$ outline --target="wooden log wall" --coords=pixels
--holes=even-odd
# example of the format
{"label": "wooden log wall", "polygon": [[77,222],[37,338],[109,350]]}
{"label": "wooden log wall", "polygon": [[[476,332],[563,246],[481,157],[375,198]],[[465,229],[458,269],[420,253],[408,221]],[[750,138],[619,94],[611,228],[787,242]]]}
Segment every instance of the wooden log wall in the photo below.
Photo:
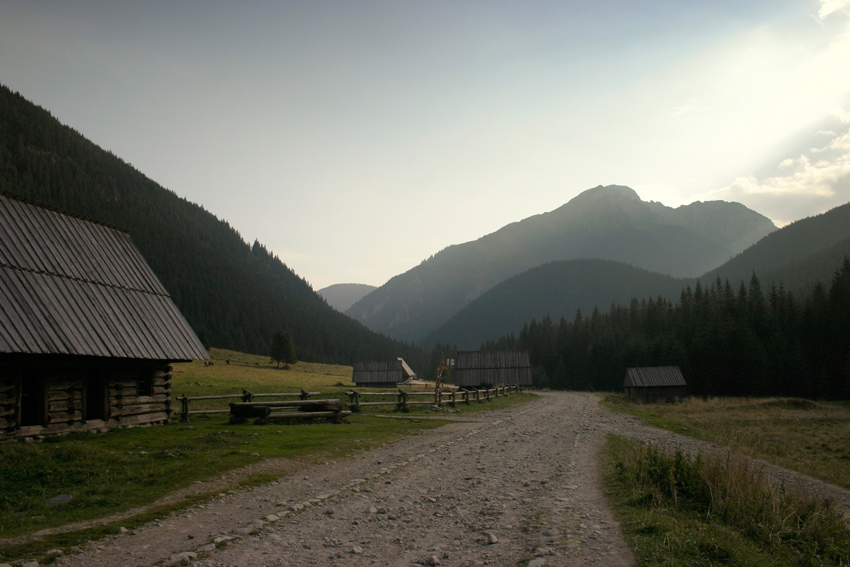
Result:
{"label": "wooden log wall", "polygon": [[[122,376],[111,379],[108,386],[109,402],[109,420],[123,426],[166,421],[171,418],[171,389],[172,367],[168,365],[163,367],[144,367],[140,370],[130,371]],[[147,380],[152,380],[151,395],[139,394],[142,383]]]}
{"label": "wooden log wall", "polygon": [[14,428],[16,426],[18,389],[17,381],[14,377],[0,382],[0,431]]}
{"label": "wooden log wall", "polygon": [[[136,425],[167,422],[171,417],[171,366],[164,361],[150,361],[107,359],[94,360],[70,357],[45,357],[25,358],[19,357],[12,360],[0,360],[0,438],[14,436],[52,434],[96,428]],[[43,406],[37,425],[21,426],[22,398],[22,385],[25,380],[42,380]],[[103,388],[103,393],[87,395],[87,388]],[[87,403],[99,403],[102,399],[103,409],[85,407]],[[97,416],[97,419],[86,419],[87,414]]]}

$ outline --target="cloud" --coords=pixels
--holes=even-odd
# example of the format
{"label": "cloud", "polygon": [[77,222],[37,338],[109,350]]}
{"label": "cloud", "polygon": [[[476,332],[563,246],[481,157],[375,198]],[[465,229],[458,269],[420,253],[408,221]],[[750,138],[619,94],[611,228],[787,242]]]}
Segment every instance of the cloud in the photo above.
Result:
{"label": "cloud", "polygon": [[832,14],[837,12],[841,12],[850,16],[850,0],[821,0],[818,15],[819,19],[823,20]]}
{"label": "cloud", "polygon": [[793,158],[787,158],[779,162],[776,175],[760,178],[751,174],[738,177],[730,185],[708,193],[705,198],[739,201],[770,217],[778,224],[784,224],[807,215],[818,214],[850,200],[850,122],[843,119],[847,111],[834,114],[838,128],[820,131],[829,138],[823,144]]}

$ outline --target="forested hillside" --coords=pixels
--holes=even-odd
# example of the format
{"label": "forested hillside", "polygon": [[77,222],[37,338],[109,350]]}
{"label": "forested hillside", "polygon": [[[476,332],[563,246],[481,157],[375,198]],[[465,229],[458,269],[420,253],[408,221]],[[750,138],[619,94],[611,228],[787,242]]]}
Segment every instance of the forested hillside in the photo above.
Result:
{"label": "forested hillside", "polygon": [[702,282],[709,282],[719,278],[734,281],[747,280],[754,271],[766,285],[782,282],[787,290],[811,290],[817,280],[824,282],[830,279],[835,268],[850,251],[850,204],[845,204],[819,215],[798,220],[766,236],[755,245],[747,249],[724,264],[702,276]]}
{"label": "forested hillside", "polygon": [[207,345],[266,355],[274,332],[287,329],[291,332],[300,359],[320,362],[351,363],[360,359],[405,357],[417,371],[422,372],[428,360],[424,352],[374,333],[328,306],[305,281],[259,243],[249,244],[225,221],[156,184],[121,159],[95,145],[19,95],[0,85],[0,189],[126,229],[189,322]]}
{"label": "forested hillside", "polygon": [[439,343],[455,344],[460,350],[475,349],[488,339],[509,334],[517,334],[525,323],[533,318],[540,320],[547,316],[557,319],[563,316],[571,319],[578,309],[588,313],[596,306],[607,310],[612,304],[628,304],[632,297],[661,296],[668,299],[675,299],[686,280],[652,272],[614,261],[584,259],[548,263],[528,270],[499,284],[465,307],[438,329],[429,335],[423,343],[428,345]]}
{"label": "forested hillside", "polygon": [[518,336],[489,342],[484,348],[519,348],[529,350],[538,384],[564,389],[621,390],[626,367],[680,365],[687,381],[689,394],[709,396],[731,396],[769,395],[843,399],[850,397],[850,263],[846,256],[829,282],[816,284],[802,298],[785,290],[780,284],[764,289],[755,274],[737,284],[718,279],[707,285],[685,286],[677,302],[661,298],[632,299],[630,306],[616,306],[606,314],[594,309],[588,316],[580,312],[571,320],[531,320]]}
{"label": "forested hillside", "polygon": [[405,273],[397,276],[356,303],[346,313],[377,331],[408,341],[420,341],[485,292],[508,278],[548,262],[589,258],[617,261],[647,270],[676,277],[697,276],[725,261],[777,228],[769,219],[737,203],[718,202],[696,203],[674,209],[658,203],[643,201],[633,189],[621,186],[599,186],[583,192],[558,209],[513,223],[477,240],[449,247]]}

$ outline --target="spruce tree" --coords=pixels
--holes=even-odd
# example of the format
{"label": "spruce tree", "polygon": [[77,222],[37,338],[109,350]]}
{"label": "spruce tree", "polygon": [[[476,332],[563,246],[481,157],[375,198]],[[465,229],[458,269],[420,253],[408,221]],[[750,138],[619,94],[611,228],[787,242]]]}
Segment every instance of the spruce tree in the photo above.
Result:
{"label": "spruce tree", "polygon": [[[277,367],[279,368],[282,361],[286,364],[286,347],[285,336],[283,332],[277,331],[274,335],[271,342],[270,355],[271,360],[277,362]],[[290,340],[290,347],[291,345],[291,338]]]}
{"label": "spruce tree", "polygon": [[289,365],[297,362],[295,346],[290,332],[287,330],[282,333],[282,355],[281,359],[285,365],[285,369],[289,369]]}

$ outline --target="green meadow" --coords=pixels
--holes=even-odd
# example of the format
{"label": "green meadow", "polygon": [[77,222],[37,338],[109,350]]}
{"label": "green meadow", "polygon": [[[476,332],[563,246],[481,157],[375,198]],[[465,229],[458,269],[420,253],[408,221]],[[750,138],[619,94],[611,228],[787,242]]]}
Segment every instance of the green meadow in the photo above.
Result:
{"label": "green meadow", "polygon": [[[300,467],[353,454],[447,423],[423,406],[402,414],[390,406],[352,414],[339,425],[318,420],[311,422],[230,425],[228,414],[194,415],[184,424],[176,417],[170,425],[110,430],[106,433],[79,433],[37,441],[0,443],[0,563],[71,545],[147,521],[214,496],[192,490],[184,497],[157,504],[158,499],[195,484],[264,460],[283,459],[280,470],[263,466],[263,473],[234,475],[230,489],[270,481]],[[311,391],[321,393],[315,397],[349,400],[344,392],[353,387],[350,367],[299,362],[289,369],[277,368],[265,357],[212,349],[215,365],[205,366],[203,362],[175,364],[172,384],[173,410],[180,411],[179,396],[238,394],[245,388],[254,393]],[[532,395],[521,394],[460,408],[456,411],[479,411],[527,401]],[[86,521],[97,525],[69,529],[37,540],[21,536]],[[192,401],[190,409],[226,409],[229,400]],[[61,494],[72,496],[68,503],[50,508],[46,501]],[[136,509],[133,518],[110,521],[109,516]]]}
{"label": "green meadow", "polygon": [[645,419],[649,424],[731,447],[745,454],[767,460],[850,489],[850,402],[830,402],[788,398],[689,398],[678,404],[644,404],[632,402],[618,394],[608,394],[603,399],[603,404],[612,409],[627,412]]}

